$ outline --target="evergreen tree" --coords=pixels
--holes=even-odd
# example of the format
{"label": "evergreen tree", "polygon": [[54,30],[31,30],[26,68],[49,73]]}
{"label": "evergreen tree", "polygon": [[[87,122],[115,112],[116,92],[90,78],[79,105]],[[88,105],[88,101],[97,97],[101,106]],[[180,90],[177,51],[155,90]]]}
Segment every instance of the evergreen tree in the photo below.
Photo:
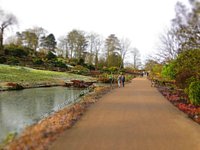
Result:
{"label": "evergreen tree", "polygon": [[49,51],[54,52],[56,47],[56,45],[57,43],[53,34],[49,34],[49,35],[45,37],[46,36],[42,37],[41,42],[41,46],[45,49]]}
{"label": "evergreen tree", "polygon": [[[120,43],[118,38],[113,34],[112,34],[110,35],[109,35],[105,42],[106,51],[106,55],[107,65],[108,67],[115,66],[117,66],[115,65],[117,64],[113,63],[113,61],[117,55],[118,56],[121,57],[119,53],[120,47]],[[116,63],[119,64],[121,64],[121,60],[120,63]],[[117,65],[118,67],[120,67],[120,65],[119,66]]]}

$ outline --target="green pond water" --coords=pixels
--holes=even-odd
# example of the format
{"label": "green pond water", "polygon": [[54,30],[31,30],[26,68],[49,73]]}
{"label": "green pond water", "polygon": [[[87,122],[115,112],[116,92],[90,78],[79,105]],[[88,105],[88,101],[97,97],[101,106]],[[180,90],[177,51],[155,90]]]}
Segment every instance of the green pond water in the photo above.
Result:
{"label": "green pond water", "polygon": [[74,88],[60,87],[51,87],[49,88],[39,88],[27,89],[19,91],[9,91],[1,92],[0,95],[0,141],[1,141],[10,133],[18,133],[24,129],[27,126],[35,123],[52,113],[64,107],[73,103],[79,99],[81,93],[86,92],[88,91],[86,90]]}

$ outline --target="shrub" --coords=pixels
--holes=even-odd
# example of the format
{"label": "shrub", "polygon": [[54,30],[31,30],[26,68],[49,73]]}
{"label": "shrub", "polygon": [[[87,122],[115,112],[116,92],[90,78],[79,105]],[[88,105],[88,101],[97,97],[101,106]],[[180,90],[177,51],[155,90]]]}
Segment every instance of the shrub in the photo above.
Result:
{"label": "shrub", "polygon": [[174,67],[176,71],[176,80],[178,84],[179,87],[184,88],[186,87],[187,88],[189,87],[188,80],[190,80],[190,78],[194,77],[195,79],[199,79],[200,77],[200,58],[200,49],[197,49],[193,50],[187,50],[179,54],[176,60],[175,61],[175,65]]}
{"label": "shrub", "polygon": [[53,63],[55,67],[66,68],[66,65],[63,61],[59,60],[58,61],[57,59],[52,62]]}
{"label": "shrub", "polygon": [[83,58],[81,58],[79,59],[77,64],[80,65],[84,65],[85,61]]}
{"label": "shrub", "polygon": [[0,62],[1,64],[6,63],[6,58],[4,56],[0,56]]}
{"label": "shrub", "polygon": [[163,66],[161,74],[163,78],[171,80],[175,79],[176,75],[176,72],[174,66],[176,65],[172,62],[168,64],[164,66]]}
{"label": "shrub", "polygon": [[109,67],[108,70],[112,73],[117,73],[119,69],[117,68],[119,67]]}
{"label": "shrub", "polygon": [[115,79],[114,75],[105,73],[104,73],[100,75],[99,76],[98,80],[103,83],[110,83],[111,78],[112,79],[115,80],[114,77]]}
{"label": "shrub", "polygon": [[189,87],[190,82],[188,85],[188,79],[192,78],[194,76],[194,72],[186,68],[187,69],[181,70],[181,71],[177,73],[176,78],[176,85],[181,88],[183,89]]}
{"label": "shrub", "polygon": [[189,87],[192,82],[195,82],[199,80],[197,79],[193,76],[189,78],[185,81],[184,81],[186,84],[187,85],[185,89],[184,90],[185,93],[188,94],[189,94]]}
{"label": "shrub", "polygon": [[163,68],[162,64],[155,64],[152,68],[151,72],[151,76],[157,78],[161,78],[162,66]]}
{"label": "shrub", "polygon": [[46,57],[46,53],[42,51],[38,51],[40,52],[36,52],[36,56],[40,58],[45,58]]}
{"label": "shrub", "polygon": [[15,65],[19,64],[19,60],[15,57],[11,56],[13,57],[9,57],[7,61],[8,64],[11,65]]}
{"label": "shrub", "polygon": [[127,82],[132,80],[135,76],[131,75],[126,75],[125,78]]}
{"label": "shrub", "polygon": [[108,68],[106,67],[104,67],[100,70],[103,72],[110,73]]}
{"label": "shrub", "polygon": [[5,55],[8,55],[18,57],[22,57],[20,58],[28,56],[29,52],[30,50],[31,52],[31,50],[25,47],[18,46],[14,45],[7,45],[9,46],[5,46]]}
{"label": "shrub", "polygon": [[51,60],[56,58],[56,55],[54,54],[50,51],[49,51],[46,57],[48,60]]}
{"label": "shrub", "polygon": [[200,105],[200,81],[194,81],[196,82],[192,82],[189,87],[189,94],[190,102],[195,105]]}
{"label": "shrub", "polygon": [[78,59],[74,58],[70,58],[72,59],[69,59],[69,64],[73,66],[76,66],[78,62]]}
{"label": "shrub", "polygon": [[84,64],[83,66],[89,69],[90,70],[95,70],[95,66],[91,64]]}
{"label": "shrub", "polygon": [[89,69],[86,68],[82,66],[78,65],[76,66],[72,69],[73,74],[74,73],[81,74],[83,75],[87,75],[89,73]]}
{"label": "shrub", "polygon": [[40,65],[44,64],[43,60],[40,58],[35,58],[34,57],[33,62],[35,65]]}

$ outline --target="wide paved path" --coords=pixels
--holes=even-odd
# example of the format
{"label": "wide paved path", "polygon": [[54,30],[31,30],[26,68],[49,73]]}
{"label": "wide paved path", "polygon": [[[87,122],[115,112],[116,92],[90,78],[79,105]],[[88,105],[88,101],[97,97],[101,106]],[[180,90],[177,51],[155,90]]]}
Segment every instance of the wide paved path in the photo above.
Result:
{"label": "wide paved path", "polygon": [[181,112],[166,100],[156,89],[151,87],[149,81],[144,78],[136,78],[129,84],[127,84],[125,88],[119,88],[114,90],[100,99],[97,103],[90,107],[80,120],[70,129],[61,135],[52,145],[50,149],[53,150],[200,150],[200,125],[199,125],[188,118],[185,114]]}

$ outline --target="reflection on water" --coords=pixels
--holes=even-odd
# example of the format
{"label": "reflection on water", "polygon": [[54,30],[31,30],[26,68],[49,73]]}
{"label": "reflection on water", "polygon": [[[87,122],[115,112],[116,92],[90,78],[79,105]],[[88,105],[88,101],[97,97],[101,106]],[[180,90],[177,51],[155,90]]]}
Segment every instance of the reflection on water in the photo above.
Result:
{"label": "reflection on water", "polygon": [[28,89],[20,91],[11,91],[1,92],[0,95],[0,142],[8,133],[13,132],[18,132],[22,130],[25,126],[35,123],[36,121],[40,119],[46,114],[53,111],[57,110],[61,105],[66,104],[72,102],[79,97],[79,96],[82,91],[79,89],[70,88],[62,87],[53,87],[49,88],[40,88]]}

